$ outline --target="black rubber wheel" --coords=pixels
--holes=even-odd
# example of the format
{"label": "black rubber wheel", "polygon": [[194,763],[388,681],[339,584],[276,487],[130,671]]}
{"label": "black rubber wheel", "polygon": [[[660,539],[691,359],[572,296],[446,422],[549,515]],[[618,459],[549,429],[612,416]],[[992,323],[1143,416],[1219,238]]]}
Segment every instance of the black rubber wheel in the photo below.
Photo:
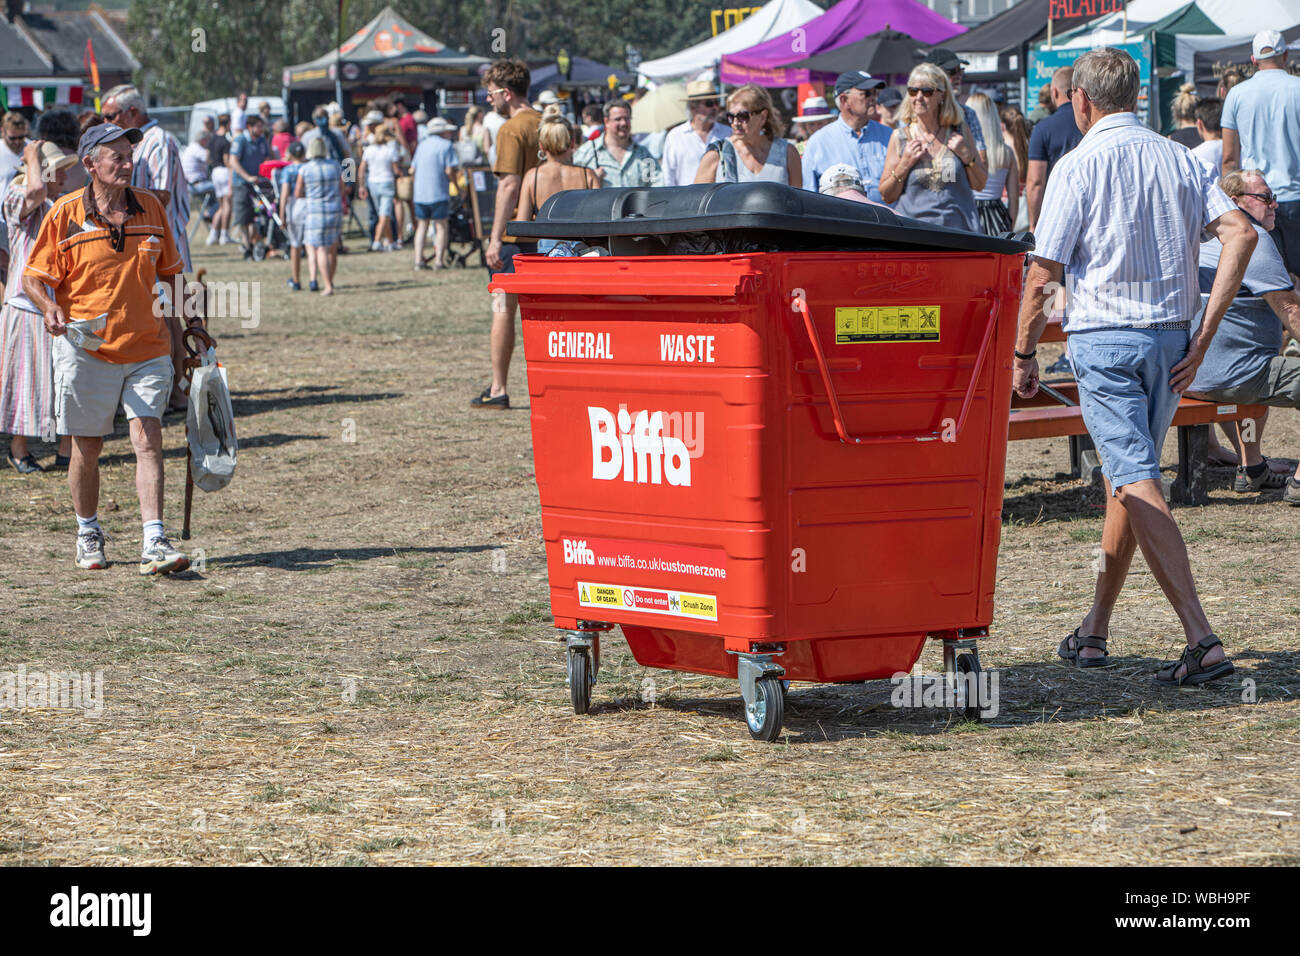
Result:
{"label": "black rubber wheel", "polygon": [[965,706],[958,709],[962,716],[967,721],[978,722],[981,718],[981,703],[979,699],[979,677],[981,670],[977,657],[972,654],[965,653],[957,655],[955,660],[956,678],[959,683],[964,683],[968,679],[963,675],[972,674],[976,676],[968,687],[973,686],[974,694],[974,700],[968,692]]}
{"label": "black rubber wheel", "polygon": [[267,255],[267,247],[263,244],[259,242],[252,247],[252,257],[253,261],[261,262],[265,260]]}
{"label": "black rubber wheel", "polygon": [[592,683],[591,674],[591,663],[586,648],[569,650],[568,657],[568,665],[571,700],[575,714],[583,715],[588,712],[590,705]]}
{"label": "black rubber wheel", "polygon": [[758,681],[755,686],[755,702],[745,706],[746,723],[753,739],[769,742],[776,741],[782,729],[784,710],[784,696],[780,680],[774,677],[767,677]]}

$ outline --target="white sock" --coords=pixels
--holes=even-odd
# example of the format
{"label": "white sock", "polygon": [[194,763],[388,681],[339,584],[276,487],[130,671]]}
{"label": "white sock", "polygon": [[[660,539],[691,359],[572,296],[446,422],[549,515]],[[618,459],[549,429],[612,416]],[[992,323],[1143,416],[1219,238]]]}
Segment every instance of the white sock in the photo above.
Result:
{"label": "white sock", "polygon": [[147,548],[153,541],[164,536],[163,520],[159,519],[143,522],[143,535],[144,547]]}
{"label": "white sock", "polygon": [[101,531],[97,514],[89,518],[83,518],[79,515],[75,515],[78,525],[78,534],[90,531]]}

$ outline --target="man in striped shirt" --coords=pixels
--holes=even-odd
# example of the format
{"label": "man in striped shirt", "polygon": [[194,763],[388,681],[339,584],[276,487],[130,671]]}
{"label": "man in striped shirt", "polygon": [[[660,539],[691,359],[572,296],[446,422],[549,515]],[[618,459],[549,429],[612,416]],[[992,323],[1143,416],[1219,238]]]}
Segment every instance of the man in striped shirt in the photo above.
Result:
{"label": "man in striped shirt", "polygon": [[[1160,685],[1203,684],[1234,672],[1200,605],[1183,540],[1165,501],[1160,476],[1160,450],[1181,396],[1195,377],[1211,341],[1241,282],[1256,242],[1255,231],[1188,150],[1143,126],[1135,115],[1139,86],[1138,64],[1124,52],[1103,47],[1076,60],[1070,99],[1084,140],[1060,160],[1048,182],[1020,314],[1013,382],[1016,393],[1029,398],[1037,391],[1036,345],[1046,323],[1049,298],[1062,311],[1085,424],[1101,458],[1109,496],[1093,607],[1057,650],[1061,657],[1081,667],[1104,666],[1111,613],[1137,545],[1182,623],[1188,645],[1181,658],[1156,673]],[[1190,327],[1199,309],[1198,256],[1203,232],[1220,239],[1223,249],[1202,323],[1193,336]]]}
{"label": "man in striped shirt", "polygon": [[[102,113],[107,121],[126,129],[139,129],[142,135],[133,152],[132,186],[154,190],[166,210],[176,246],[181,256],[184,273],[192,271],[188,234],[190,211],[188,187],[177,139],[149,118],[143,97],[134,86],[120,85],[109,90],[102,100]],[[179,317],[172,315],[167,319],[172,338],[171,352],[175,375],[170,401],[171,408],[183,409],[188,401],[180,388],[181,376],[185,354],[181,340],[182,329]]]}

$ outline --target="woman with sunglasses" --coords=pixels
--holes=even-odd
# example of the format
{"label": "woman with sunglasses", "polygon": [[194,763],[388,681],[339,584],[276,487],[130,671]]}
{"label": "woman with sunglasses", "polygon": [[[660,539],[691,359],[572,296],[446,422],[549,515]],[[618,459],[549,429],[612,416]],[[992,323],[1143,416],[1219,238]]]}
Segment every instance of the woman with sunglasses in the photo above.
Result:
{"label": "woman with sunglasses", "polygon": [[909,78],[906,96],[898,112],[898,127],[891,136],[880,185],[880,194],[899,214],[930,223],[978,233],[979,229],[974,192],[985,187],[987,178],[961,107],[956,103],[947,75],[935,65],[924,63],[914,68]]}
{"label": "woman with sunglasses", "polygon": [[727,99],[727,112],[723,120],[731,127],[732,133],[728,139],[711,143],[701,161],[694,183],[772,181],[802,189],[802,171],[801,158],[794,144],[782,138],[783,124],[766,89],[753,84],[747,84],[734,91]]}

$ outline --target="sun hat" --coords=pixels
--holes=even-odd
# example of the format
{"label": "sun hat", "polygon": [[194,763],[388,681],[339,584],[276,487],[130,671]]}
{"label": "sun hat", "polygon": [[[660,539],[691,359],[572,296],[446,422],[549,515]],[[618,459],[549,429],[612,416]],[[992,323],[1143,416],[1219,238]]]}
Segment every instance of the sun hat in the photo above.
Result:
{"label": "sun hat", "polygon": [[[43,177],[74,165],[78,162],[78,157],[73,154],[64,152],[61,148],[49,141],[43,141],[40,151],[40,165]],[[20,165],[13,181],[20,183],[25,181],[26,164]]]}
{"label": "sun hat", "polygon": [[453,131],[457,129],[455,125],[450,123],[442,117],[435,117],[427,122],[426,127],[429,133],[436,134],[444,132]]}
{"label": "sun hat", "polygon": [[824,97],[814,95],[805,99],[801,106],[801,113],[793,118],[792,122],[796,123],[813,122],[829,118],[833,118],[834,114]]}
{"label": "sun hat", "polygon": [[700,100],[721,100],[721,94],[714,82],[710,80],[695,80],[687,83],[685,100],[688,102]]}

